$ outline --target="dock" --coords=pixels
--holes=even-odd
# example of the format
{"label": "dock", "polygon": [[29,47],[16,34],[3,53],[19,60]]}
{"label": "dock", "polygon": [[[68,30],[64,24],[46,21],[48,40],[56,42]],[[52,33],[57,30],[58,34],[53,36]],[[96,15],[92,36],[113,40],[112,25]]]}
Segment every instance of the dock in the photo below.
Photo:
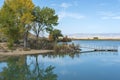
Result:
{"label": "dock", "polygon": [[117,52],[118,50],[118,46],[108,46],[96,45],[80,45],[80,48],[85,48],[90,50],[86,51],[80,51],[83,52],[91,52],[100,51],[104,51]]}

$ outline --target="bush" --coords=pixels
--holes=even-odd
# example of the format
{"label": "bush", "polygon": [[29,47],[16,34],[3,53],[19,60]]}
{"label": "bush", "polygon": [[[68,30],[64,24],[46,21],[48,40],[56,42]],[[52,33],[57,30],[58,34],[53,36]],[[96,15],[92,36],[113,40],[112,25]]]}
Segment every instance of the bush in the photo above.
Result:
{"label": "bush", "polygon": [[10,50],[14,49],[13,48],[14,42],[11,38],[11,40],[9,40],[7,45]]}
{"label": "bush", "polygon": [[72,52],[72,53],[76,52],[80,52],[78,51],[80,50],[78,45],[74,45],[74,43],[70,44],[69,45],[67,44],[58,44],[54,46],[54,48],[55,52],[60,53],[68,53]]}
{"label": "bush", "polygon": [[7,38],[0,38],[0,42],[7,42]]}
{"label": "bush", "polygon": [[55,43],[51,41],[49,41],[46,39],[40,39],[37,41],[33,39],[30,39],[28,42],[30,48],[33,49],[46,49],[53,50],[54,46]]}

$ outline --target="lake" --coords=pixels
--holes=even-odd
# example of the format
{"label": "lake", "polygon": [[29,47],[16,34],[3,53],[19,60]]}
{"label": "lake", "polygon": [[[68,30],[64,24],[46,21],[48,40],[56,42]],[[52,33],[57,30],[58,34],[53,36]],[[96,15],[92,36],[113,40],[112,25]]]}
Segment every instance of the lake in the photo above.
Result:
{"label": "lake", "polygon": [[[56,54],[49,54],[29,55],[23,56],[9,57],[3,56],[0,60],[0,80],[120,80],[120,53],[119,51],[117,52],[96,52],[84,53],[80,53]],[[120,46],[120,41],[102,41],[96,40],[92,41],[86,40],[79,40],[75,41],[71,41],[74,42],[76,44],[95,45],[114,46]]]}

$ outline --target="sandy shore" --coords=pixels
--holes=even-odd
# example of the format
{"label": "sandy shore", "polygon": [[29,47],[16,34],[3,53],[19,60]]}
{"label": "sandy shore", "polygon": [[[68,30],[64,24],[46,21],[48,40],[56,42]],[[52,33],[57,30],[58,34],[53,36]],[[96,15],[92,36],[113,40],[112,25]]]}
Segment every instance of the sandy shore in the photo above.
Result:
{"label": "sandy shore", "polygon": [[1,52],[0,51],[0,55],[6,56],[9,55],[13,56],[16,55],[29,55],[36,54],[49,53],[54,52],[54,50],[36,50],[24,51],[19,51],[15,50],[15,51]]}

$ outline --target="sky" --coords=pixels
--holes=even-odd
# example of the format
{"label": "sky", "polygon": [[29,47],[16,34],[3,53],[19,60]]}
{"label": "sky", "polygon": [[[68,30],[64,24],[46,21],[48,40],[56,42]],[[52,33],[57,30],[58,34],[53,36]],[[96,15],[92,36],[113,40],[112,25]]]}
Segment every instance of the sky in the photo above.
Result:
{"label": "sky", "polygon": [[[82,33],[120,33],[120,0],[33,0],[33,1],[36,6],[45,7],[47,6],[48,7],[55,9],[56,13],[59,17],[58,23],[60,24],[54,28],[56,28],[61,30],[63,34],[67,34]],[[2,5],[4,0],[0,0],[0,6]]]}

